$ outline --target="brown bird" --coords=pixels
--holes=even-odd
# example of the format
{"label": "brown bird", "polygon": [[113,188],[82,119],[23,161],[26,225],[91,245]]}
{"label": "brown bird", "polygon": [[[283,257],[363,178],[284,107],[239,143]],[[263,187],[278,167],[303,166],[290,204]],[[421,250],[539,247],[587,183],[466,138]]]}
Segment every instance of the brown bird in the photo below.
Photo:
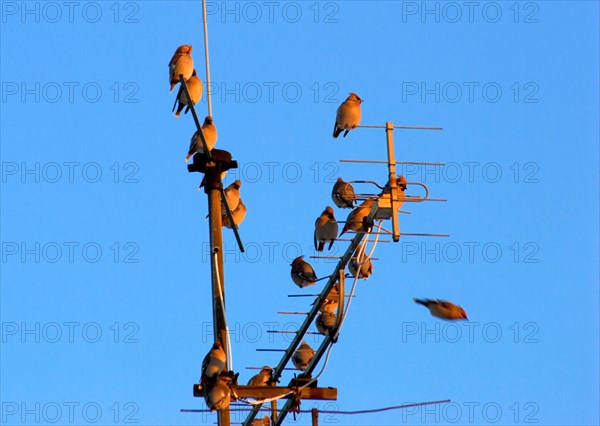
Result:
{"label": "brown bird", "polygon": [[353,186],[349,183],[344,181],[341,177],[339,177],[333,187],[331,196],[336,206],[342,208],[353,208],[356,196]]}
{"label": "brown bird", "polygon": [[425,306],[429,309],[432,316],[447,320],[468,320],[465,310],[459,306],[447,301],[435,299],[421,299],[413,298],[415,303]]}
{"label": "brown bird", "polygon": [[344,227],[340,235],[342,235],[350,229],[358,233],[363,228],[364,219],[368,217],[369,213],[370,213],[374,203],[374,199],[367,199],[360,205],[353,210],[348,216]]}
{"label": "brown bird", "polygon": [[338,108],[336,116],[336,121],[334,126],[333,137],[336,138],[345,130],[344,136],[345,138],[349,131],[360,125],[361,117],[361,104],[363,101],[356,93],[351,93],[348,97]]}
{"label": "brown bird", "polygon": [[259,373],[251,378],[248,382],[247,386],[267,386],[271,378],[271,374],[273,370],[270,366],[264,366]]}
{"label": "brown bird", "polygon": [[290,266],[292,267],[291,272],[291,277],[294,283],[301,288],[313,285],[317,282],[317,277],[315,272],[311,265],[307,262],[303,260],[303,256],[299,256],[294,260]]}
{"label": "brown bird", "polygon": [[186,81],[192,76],[194,69],[193,60],[191,56],[192,50],[192,45],[183,45],[178,47],[169,63],[169,70],[170,92],[180,81],[180,75],[182,75]]}
{"label": "brown bird", "polygon": [[292,361],[296,369],[301,370],[305,370],[315,354],[315,352],[304,340],[298,349],[294,353],[292,356]]}
{"label": "brown bird", "polygon": [[327,206],[326,208],[315,222],[314,243],[315,248],[318,252],[322,252],[325,246],[326,242],[329,242],[328,250],[330,250],[336,238],[338,230],[338,225],[336,220],[334,217],[334,212],[331,206]]}
{"label": "brown bird", "polygon": [[175,103],[173,107],[174,112],[176,107],[178,108],[175,114],[178,118],[182,110],[186,106],[185,115],[189,110],[192,103],[194,105],[198,103],[202,96],[203,92],[203,83],[197,75],[196,71],[194,68],[192,75],[186,82],[191,99],[191,103],[189,103],[183,86],[180,87]]}
{"label": "brown bird", "polygon": [[[246,207],[243,203],[240,197],[238,205],[236,209],[232,211],[232,217],[235,224],[238,228],[243,221],[245,217],[247,211]],[[230,222],[229,217],[223,209],[222,225],[232,230],[233,226]]]}
{"label": "brown bird", "polygon": [[[202,131],[209,151],[213,149],[216,144],[218,136],[217,130],[215,126],[211,116],[207,116],[204,121],[202,127]],[[204,153],[204,148],[198,131],[196,131],[193,136],[190,143],[188,154],[186,158],[186,162],[196,153]]]}
{"label": "brown bird", "polygon": [[201,384],[203,387],[207,380],[212,379],[217,376],[222,372],[226,365],[227,357],[220,341],[216,341],[213,345],[211,349],[207,354],[204,359],[202,365],[202,369]]}
{"label": "brown bird", "polygon": [[[403,175],[399,175],[396,180],[396,184],[398,188],[397,195],[397,200],[398,204],[397,207],[399,208],[403,205],[405,198],[404,194],[407,188],[407,183],[406,179]],[[391,194],[391,188],[389,184],[384,188],[383,194]]]}
{"label": "brown bird", "polygon": [[330,334],[334,327],[336,323],[337,315],[331,312],[325,311],[320,314],[316,319],[315,324],[317,329],[319,333],[326,336],[330,335]]}
{"label": "brown bird", "polygon": [[356,250],[348,265],[350,272],[354,278],[358,275],[359,278],[368,279],[372,273],[373,269],[372,263],[370,258],[365,255],[362,256],[362,262],[359,263],[359,259],[357,259],[360,246]]}

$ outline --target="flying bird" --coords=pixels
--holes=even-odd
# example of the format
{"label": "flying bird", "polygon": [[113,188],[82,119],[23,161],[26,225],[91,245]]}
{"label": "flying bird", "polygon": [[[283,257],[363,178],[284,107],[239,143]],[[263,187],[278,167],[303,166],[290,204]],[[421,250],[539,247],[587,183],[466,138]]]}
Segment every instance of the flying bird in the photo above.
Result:
{"label": "flying bird", "polygon": [[271,374],[273,370],[270,366],[264,366],[259,373],[251,378],[248,382],[247,386],[267,386],[271,378]]}
{"label": "flying bird", "polygon": [[305,370],[315,354],[315,352],[304,340],[298,349],[294,353],[292,356],[292,361],[294,365],[297,370]]}
{"label": "flying bird", "polygon": [[336,138],[345,130],[343,137],[346,137],[349,131],[359,126],[361,119],[361,104],[363,101],[356,93],[351,93],[348,97],[337,109],[336,121],[334,126],[333,137]]}
{"label": "flying bird", "polygon": [[413,298],[414,302],[427,307],[431,313],[432,316],[447,320],[468,320],[466,312],[463,308],[448,301],[433,299],[421,299]]}
{"label": "flying bird", "polygon": [[202,365],[202,371],[201,384],[203,387],[207,380],[212,379],[219,375],[225,367],[227,359],[225,352],[220,341],[216,341],[213,345],[211,349],[207,354],[204,359]]}
{"label": "flying bird", "polygon": [[182,75],[186,81],[192,76],[194,69],[193,60],[191,56],[192,50],[192,45],[183,45],[178,47],[169,63],[169,70],[170,92],[180,81],[180,75]]}
{"label": "flying bird", "polygon": [[[238,228],[243,221],[245,217],[247,211],[246,207],[243,203],[240,197],[237,208],[231,212],[232,214],[233,221]],[[223,213],[222,220],[222,225],[230,229],[234,228],[233,227],[225,210],[223,208],[222,213]]]}
{"label": "flying bird", "polygon": [[362,228],[363,230],[364,219],[368,217],[368,216],[371,211],[374,201],[373,199],[367,199],[360,205],[353,210],[348,216],[344,227],[340,235],[342,235],[350,229],[358,233]]}
{"label": "flying bird", "polygon": [[354,203],[356,198],[355,193],[353,186],[349,183],[344,181],[341,177],[339,177],[333,187],[331,196],[336,206],[342,208],[354,208]]}
{"label": "flying bird", "polygon": [[338,225],[336,220],[334,217],[334,212],[331,206],[327,206],[315,223],[314,241],[315,249],[319,252],[323,252],[326,242],[329,242],[328,250],[330,250],[336,238],[338,230]]}
{"label": "flying bird", "polygon": [[[217,130],[215,126],[211,116],[207,116],[204,121],[202,127],[202,131],[209,151],[213,149],[216,144],[218,136]],[[204,153],[204,147],[200,136],[198,131],[196,131],[193,136],[190,143],[188,154],[186,158],[186,162],[196,153]]]}
{"label": "flying bird", "polygon": [[196,71],[194,68],[192,75],[186,82],[191,99],[191,104],[188,101],[184,88],[181,86],[178,93],[175,103],[173,107],[173,112],[177,106],[177,110],[175,114],[178,118],[182,110],[187,106],[185,113],[186,115],[189,110],[192,103],[194,105],[198,103],[202,96],[203,92],[203,83],[197,75]]}
{"label": "flying bird", "polygon": [[316,284],[317,277],[315,272],[311,265],[307,262],[303,260],[303,256],[298,256],[291,264],[291,277],[294,283],[301,288]]}

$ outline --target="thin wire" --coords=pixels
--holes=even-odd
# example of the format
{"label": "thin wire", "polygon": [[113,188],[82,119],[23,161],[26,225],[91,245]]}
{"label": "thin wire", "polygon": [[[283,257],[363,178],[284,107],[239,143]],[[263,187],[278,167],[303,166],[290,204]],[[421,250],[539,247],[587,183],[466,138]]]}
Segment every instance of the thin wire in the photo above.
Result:
{"label": "thin wire", "polygon": [[[370,409],[351,411],[322,410],[319,410],[319,413],[326,414],[352,415],[363,414],[369,414],[387,411],[396,410],[421,406],[439,404],[448,403],[452,400],[446,399],[447,400],[442,400],[409,404],[379,408],[375,409]],[[210,412],[210,410],[186,409],[182,409],[179,411],[189,413]],[[231,411],[247,411],[246,409],[240,408],[232,408]],[[260,411],[270,412],[271,408],[260,408]],[[311,413],[311,410],[300,410],[299,413]]]}
{"label": "thin wire", "polygon": [[[227,317],[225,309],[224,299],[219,272],[218,265],[215,269],[219,293],[220,302],[222,307],[224,319],[227,338],[227,352],[228,352],[227,356],[229,364],[229,368],[232,372],[233,370],[232,353],[229,330],[227,322]],[[214,261],[217,265],[217,253],[214,253]]]}
{"label": "thin wire", "polygon": [[209,54],[208,27],[207,23],[206,0],[202,0],[203,18],[204,36],[205,52],[206,74],[207,93],[208,109],[208,115],[212,117],[212,110],[211,87],[210,71]]}

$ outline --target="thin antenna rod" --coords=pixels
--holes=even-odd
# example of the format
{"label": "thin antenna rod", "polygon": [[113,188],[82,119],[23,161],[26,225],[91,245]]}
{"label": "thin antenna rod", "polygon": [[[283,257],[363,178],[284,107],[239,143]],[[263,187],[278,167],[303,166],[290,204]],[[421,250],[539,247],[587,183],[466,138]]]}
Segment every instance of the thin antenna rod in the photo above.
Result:
{"label": "thin antenna rod", "polygon": [[202,0],[203,18],[204,35],[205,53],[206,75],[207,94],[208,108],[208,115],[212,117],[212,110],[211,87],[210,71],[209,54],[208,27],[207,23],[206,0]]}

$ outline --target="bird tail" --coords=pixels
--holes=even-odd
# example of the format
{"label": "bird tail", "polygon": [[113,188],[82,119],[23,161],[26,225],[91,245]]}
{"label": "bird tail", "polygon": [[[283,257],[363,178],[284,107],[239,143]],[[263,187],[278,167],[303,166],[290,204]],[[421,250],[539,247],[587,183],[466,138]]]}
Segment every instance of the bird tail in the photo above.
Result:
{"label": "bird tail", "polygon": [[322,241],[319,241],[319,244],[317,250],[318,252],[322,252],[324,249],[325,245],[325,241],[324,240],[320,240]]}
{"label": "bird tail", "polygon": [[343,129],[339,128],[336,121],[334,125],[333,138],[338,138],[338,136],[342,133]]}
{"label": "bird tail", "polygon": [[[344,134],[343,137],[345,138],[349,132],[349,130],[347,129]],[[340,131],[341,133],[341,130]]]}
{"label": "bird tail", "polygon": [[423,305],[423,306],[427,306],[427,302],[426,301],[421,299],[413,298],[413,299],[415,303]]}

